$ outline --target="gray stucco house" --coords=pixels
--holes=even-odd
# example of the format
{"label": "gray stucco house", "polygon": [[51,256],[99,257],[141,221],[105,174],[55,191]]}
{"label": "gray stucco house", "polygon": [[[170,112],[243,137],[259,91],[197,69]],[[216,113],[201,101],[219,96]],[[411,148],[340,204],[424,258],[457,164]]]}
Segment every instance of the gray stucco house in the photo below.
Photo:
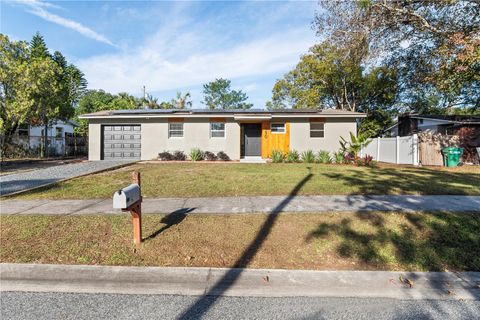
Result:
{"label": "gray stucco house", "polygon": [[104,111],[82,115],[80,118],[89,120],[89,160],[134,159],[147,160],[156,159],[159,152],[180,150],[188,153],[193,148],[214,152],[223,151],[234,161],[246,157],[269,158],[273,149],[285,151],[294,150],[301,152],[309,149],[314,150],[338,151],[340,147],[340,136],[347,138],[350,132],[357,132],[357,119],[367,116],[361,113],[329,109],[322,110],[300,109],[276,110],[272,111],[259,109],[241,110],[177,109],[139,109],[137,110],[120,110]]}

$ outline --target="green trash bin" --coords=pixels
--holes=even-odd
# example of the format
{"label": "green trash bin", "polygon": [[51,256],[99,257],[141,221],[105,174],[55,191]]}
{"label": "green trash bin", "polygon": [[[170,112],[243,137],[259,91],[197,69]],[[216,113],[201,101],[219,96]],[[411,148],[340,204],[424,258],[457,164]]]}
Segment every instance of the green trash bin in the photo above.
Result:
{"label": "green trash bin", "polygon": [[460,163],[460,159],[463,153],[463,148],[452,147],[442,148],[443,157],[444,161],[444,165],[448,167],[456,167]]}

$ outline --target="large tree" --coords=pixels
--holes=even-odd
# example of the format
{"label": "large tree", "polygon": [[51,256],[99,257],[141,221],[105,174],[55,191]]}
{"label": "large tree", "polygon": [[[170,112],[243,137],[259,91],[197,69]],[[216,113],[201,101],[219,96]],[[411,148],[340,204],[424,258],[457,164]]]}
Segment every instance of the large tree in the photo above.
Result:
{"label": "large tree", "polygon": [[420,112],[454,112],[460,108],[478,109],[480,104],[480,0],[408,0],[402,1],[368,0],[348,1],[332,0],[321,2],[322,10],[318,11],[315,21],[319,35],[330,39],[337,44],[343,44],[353,39],[361,39],[367,42],[369,47],[369,59],[372,64],[382,61],[397,69],[400,81],[402,109]]}
{"label": "large tree", "polygon": [[274,108],[332,108],[351,111],[367,112],[369,115],[379,109],[389,109],[395,101],[397,96],[397,78],[395,70],[385,66],[378,66],[365,69],[361,56],[358,52],[359,48],[341,48],[325,40],[324,42],[311,48],[309,53],[301,57],[300,61],[294,69],[285,75],[283,79],[278,80],[273,89],[273,97],[269,107]]}
{"label": "large tree", "polygon": [[208,108],[213,109],[249,109],[253,106],[251,103],[247,103],[248,97],[245,93],[240,90],[235,90],[231,89],[231,80],[221,78],[203,85],[204,101],[202,101]]}

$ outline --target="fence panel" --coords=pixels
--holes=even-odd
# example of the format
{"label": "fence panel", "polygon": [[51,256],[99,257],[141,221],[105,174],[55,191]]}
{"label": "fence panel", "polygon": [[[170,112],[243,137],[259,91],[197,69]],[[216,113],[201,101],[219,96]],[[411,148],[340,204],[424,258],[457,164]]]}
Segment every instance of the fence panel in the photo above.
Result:
{"label": "fence panel", "polygon": [[418,156],[418,138],[416,134],[411,136],[388,138],[376,138],[374,140],[361,150],[361,156],[368,155],[372,156],[375,161],[399,164],[407,164],[418,165],[419,161]]}

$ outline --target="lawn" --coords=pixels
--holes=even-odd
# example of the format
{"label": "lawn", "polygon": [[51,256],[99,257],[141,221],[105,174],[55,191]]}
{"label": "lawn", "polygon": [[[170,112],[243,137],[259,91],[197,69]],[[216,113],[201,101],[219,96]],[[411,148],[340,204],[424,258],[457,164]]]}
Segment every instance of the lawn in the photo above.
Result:
{"label": "lawn", "polygon": [[93,216],[2,216],[0,239],[0,262],[25,263],[82,264],[156,266],[237,267],[332,270],[403,270],[418,271],[437,270],[480,271],[480,217],[477,212],[456,214],[439,212],[431,213],[332,213],[318,214],[312,213],[271,215],[238,214],[234,215],[186,215],[178,212],[170,215],[145,215],[143,229],[145,240],[141,247],[136,248],[132,243],[131,218],[127,215]]}
{"label": "lawn", "polygon": [[115,170],[82,177],[59,183],[16,196],[14,198],[29,199],[66,199],[109,198],[117,190],[131,183],[131,172],[138,169],[142,175],[142,192],[145,197],[195,197],[257,195],[285,195],[290,193],[301,180],[307,179],[297,194],[304,195],[357,194],[435,194],[480,195],[480,168],[471,166],[452,168],[442,168],[381,165],[372,168],[345,165],[303,164],[275,164],[203,163],[141,163]]}

